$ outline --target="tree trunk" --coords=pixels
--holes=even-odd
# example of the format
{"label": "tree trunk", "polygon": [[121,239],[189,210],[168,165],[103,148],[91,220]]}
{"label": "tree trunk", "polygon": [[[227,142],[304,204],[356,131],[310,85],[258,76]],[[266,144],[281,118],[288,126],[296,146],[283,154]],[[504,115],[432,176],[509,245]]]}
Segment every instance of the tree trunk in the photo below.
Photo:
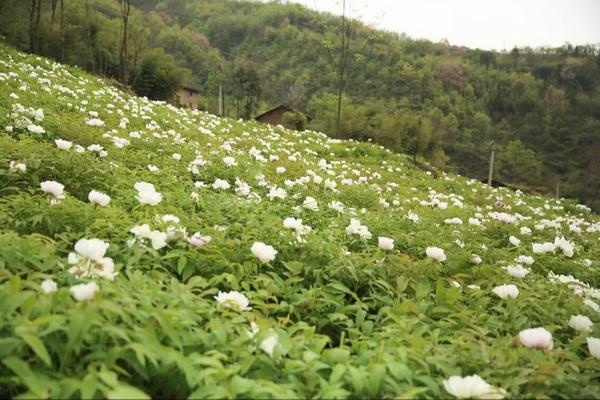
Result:
{"label": "tree trunk", "polygon": [[36,1],[37,0],[31,0],[31,6],[29,24],[29,48],[30,52],[34,53],[35,51],[35,29],[34,25],[35,21]]}
{"label": "tree trunk", "polygon": [[128,72],[127,67],[128,59],[128,51],[127,47],[128,43],[128,21],[130,10],[130,0],[121,0],[122,33],[122,37],[120,49],[119,60],[119,79],[122,84],[126,85],[128,81]]}
{"label": "tree trunk", "polygon": [[57,5],[57,0],[51,0],[51,20],[53,24],[55,21],[55,17]]}
{"label": "tree trunk", "polygon": [[351,34],[351,19],[346,17],[346,1],[344,0],[342,3],[343,10],[341,28],[341,36],[340,57],[338,65],[338,91],[337,106],[336,119],[335,138],[341,138],[341,119],[342,107],[343,93],[345,85],[345,77],[348,60]]}
{"label": "tree trunk", "polygon": [[84,8],[85,10],[84,14],[83,29],[83,39],[86,44],[86,47],[84,52],[83,50],[82,64],[83,65],[81,65],[83,69],[87,69],[87,61],[88,53],[90,50],[88,46],[87,46],[89,42],[88,40],[89,20],[89,5],[88,0],[85,0]]}
{"label": "tree trunk", "polygon": [[37,0],[36,8],[36,12],[35,33],[35,43],[36,53],[39,53],[39,31],[41,15],[41,1],[43,0]]}
{"label": "tree trunk", "polygon": [[64,28],[64,0],[60,0],[60,15],[61,13],[60,20],[60,59],[61,63],[64,62],[64,49],[65,45]]}

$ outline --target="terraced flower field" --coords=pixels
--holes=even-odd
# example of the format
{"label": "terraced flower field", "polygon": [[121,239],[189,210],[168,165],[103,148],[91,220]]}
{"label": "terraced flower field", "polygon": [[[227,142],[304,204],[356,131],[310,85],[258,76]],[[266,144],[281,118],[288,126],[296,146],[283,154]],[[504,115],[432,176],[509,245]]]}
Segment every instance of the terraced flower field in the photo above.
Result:
{"label": "terraced flower field", "polygon": [[573,201],[536,197],[506,189],[494,189],[460,176],[427,174],[415,168],[408,158],[371,144],[330,139],[326,135],[227,119],[130,96],[79,70],[0,46],[0,397],[47,398],[238,397],[283,398],[467,398],[600,398],[600,268],[600,218]]}

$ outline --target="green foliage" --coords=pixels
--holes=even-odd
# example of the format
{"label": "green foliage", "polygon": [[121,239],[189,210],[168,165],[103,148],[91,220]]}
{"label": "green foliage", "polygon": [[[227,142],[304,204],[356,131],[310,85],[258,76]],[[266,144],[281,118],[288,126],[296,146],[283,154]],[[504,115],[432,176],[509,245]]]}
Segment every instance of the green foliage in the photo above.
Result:
{"label": "green foliage", "polygon": [[[600,398],[599,365],[587,349],[586,336],[600,336],[600,319],[594,310],[600,285],[600,219],[573,201],[530,196],[503,188],[497,190],[457,175],[424,173],[413,165],[412,158],[371,143],[332,139],[322,134],[223,118],[134,97],[79,70],[0,46],[0,293],[0,398],[447,398],[442,382],[450,376],[477,374],[512,398]],[[368,118],[352,135],[381,124],[402,131],[400,147],[430,152],[436,124],[445,124],[445,135],[462,135],[458,117],[433,111],[414,113],[404,109],[392,117],[371,112],[384,104],[349,106]],[[109,245],[105,256],[114,263],[115,280],[87,277],[71,269],[76,242],[97,237]],[[521,174],[540,165],[523,159],[533,154],[515,139],[499,150],[501,173]],[[521,330],[541,326],[552,332],[554,349],[525,348],[516,337]],[[575,245],[572,258],[557,248],[554,253],[533,254],[532,243],[552,242],[560,234]],[[247,296],[251,309],[241,311],[222,306],[214,296],[234,290]],[[135,236],[131,229],[143,225],[172,237],[157,248]],[[524,279],[511,278],[504,269],[522,254],[536,258]],[[139,204],[136,182],[152,183],[163,199],[154,206]],[[262,262],[250,251],[255,241],[273,245],[278,253],[272,261]],[[76,301],[72,286],[93,281],[99,288],[91,300]],[[588,315],[594,324],[590,333],[576,332],[567,323],[576,314]],[[516,299],[501,299],[492,293],[493,287],[511,282],[521,291]],[[40,182],[54,180],[64,184],[64,198],[56,198],[40,190]],[[367,227],[372,238],[362,238],[346,228],[354,217]],[[443,247],[448,259],[441,264],[426,257],[426,247]],[[91,203],[87,194],[95,189],[112,197],[106,207]],[[295,217],[312,229],[303,233],[283,227],[286,218]],[[474,113],[474,123],[485,132],[494,124],[483,114]],[[581,282],[566,284],[549,282],[550,271]],[[326,114],[330,96],[312,100],[316,110]],[[395,239],[394,249],[384,250],[378,246],[379,236]],[[195,247],[189,240],[195,232],[212,239]],[[286,190],[284,198],[268,198],[275,186]],[[311,210],[304,204],[309,195],[318,201],[318,210]],[[73,142],[70,149],[58,149],[56,138]],[[212,185],[220,178],[233,187],[219,190]],[[53,279],[58,290],[46,292],[45,279]],[[30,122],[46,130],[44,134],[29,131]],[[517,235],[522,242],[517,248],[508,237]],[[481,256],[481,264],[469,262],[475,253]],[[497,221],[504,216],[516,218],[514,223]],[[103,260],[88,260],[93,269]],[[184,8],[188,1],[169,2]],[[427,51],[427,42],[414,45]],[[447,223],[458,217],[464,224]],[[467,223],[477,217],[482,225]],[[519,154],[516,160],[502,154]]]}
{"label": "green foliage", "polygon": [[301,131],[305,130],[307,123],[307,118],[304,114],[294,111],[284,113],[282,117],[283,125],[290,129]]}
{"label": "green foliage", "polygon": [[540,179],[542,170],[542,164],[533,150],[527,148],[518,140],[514,140],[509,142],[504,148],[500,149],[498,156],[498,164],[497,164],[499,176],[509,182],[513,182],[521,180],[525,180],[526,183],[534,185]]}
{"label": "green foliage", "polygon": [[171,99],[180,88],[186,79],[186,71],[176,66],[173,57],[161,49],[154,49],[147,52],[142,59],[140,69],[139,75],[136,79],[133,86],[137,94],[153,99],[160,100],[166,100]]}
{"label": "green foliage", "polygon": [[[596,167],[596,154],[587,143],[597,143],[600,130],[599,55],[596,47],[567,45],[557,48],[515,48],[506,54],[451,46],[446,42],[435,43],[372,29],[353,21],[351,40],[351,59],[346,74],[340,137],[374,141],[390,149],[426,157],[430,162],[478,179],[487,177],[488,144],[492,139],[505,151],[518,151],[505,158],[517,160],[522,150],[534,152],[542,168],[534,179],[525,168],[510,167],[502,178],[511,184],[548,192],[560,183],[564,195],[576,198],[594,208],[600,207],[599,171]],[[173,85],[182,78],[180,67],[190,72],[183,80],[200,90],[200,105],[204,109],[217,114],[219,86],[224,90],[224,115],[247,119],[277,104],[286,104],[313,118],[307,128],[334,135],[337,104],[339,18],[329,14],[319,14],[299,5],[231,0],[135,0],[130,18],[129,57],[130,83],[138,92],[159,99],[170,99]],[[63,15],[59,6],[53,20],[49,2],[43,1],[36,52],[112,78],[117,77],[120,21],[118,2],[111,0],[64,1],[64,27],[60,22]],[[21,49],[30,50],[30,1],[3,0],[0,16],[0,31],[9,43]],[[166,58],[156,49],[161,49],[172,57],[177,68]],[[414,120],[420,120],[423,131],[415,128]]]}

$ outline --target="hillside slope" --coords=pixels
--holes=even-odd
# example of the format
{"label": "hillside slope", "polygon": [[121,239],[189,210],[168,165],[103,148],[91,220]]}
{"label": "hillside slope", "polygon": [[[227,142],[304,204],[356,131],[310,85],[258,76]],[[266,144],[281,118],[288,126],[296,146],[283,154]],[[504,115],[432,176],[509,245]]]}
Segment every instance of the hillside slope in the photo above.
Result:
{"label": "hillside slope", "polygon": [[[495,52],[415,39],[369,27],[356,20],[351,23],[352,37],[342,99],[342,117],[338,133],[337,124],[341,17],[315,12],[293,2],[233,0],[131,0],[128,40],[128,57],[121,63],[122,19],[119,0],[72,0],[40,2],[39,14],[31,9],[31,1],[0,1],[0,33],[11,46],[78,66],[93,73],[123,80],[139,94],[162,100],[172,97],[185,80],[199,90],[200,108],[217,113],[220,86],[224,94],[225,116],[248,119],[282,103],[310,116],[308,128],[341,138],[372,141],[405,154],[415,153],[452,172],[479,179],[487,178],[491,141],[497,146],[495,174],[499,181],[534,192],[554,194],[559,184],[561,196],[574,198],[600,213],[600,48],[596,45],[566,45],[556,48],[515,48],[509,52]],[[422,23],[428,23],[430,16],[422,15]],[[127,80],[121,73],[126,64]]]}
{"label": "hillside slope", "polygon": [[[600,301],[600,223],[598,217],[571,201],[557,201],[485,186],[452,174],[435,178],[412,167],[408,158],[371,144],[334,140],[322,134],[240,122],[130,96],[74,68],[0,47],[0,278],[0,396],[5,397],[205,397],[436,398],[469,394],[515,397],[600,397],[599,341]],[[466,389],[456,377],[477,374],[495,389],[480,383]],[[541,326],[546,331],[522,331]]]}

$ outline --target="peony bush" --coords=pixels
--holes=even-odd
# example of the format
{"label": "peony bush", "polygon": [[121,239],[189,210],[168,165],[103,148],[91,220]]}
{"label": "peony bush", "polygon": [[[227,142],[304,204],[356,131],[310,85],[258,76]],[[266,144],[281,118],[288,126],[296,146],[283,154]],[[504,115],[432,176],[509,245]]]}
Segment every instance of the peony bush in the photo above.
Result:
{"label": "peony bush", "polygon": [[492,187],[452,174],[421,172],[407,157],[371,144],[332,139],[320,133],[220,118],[129,95],[77,69],[0,46],[0,343],[0,396],[30,398],[307,398],[600,398],[600,218],[572,200],[546,198]]}

